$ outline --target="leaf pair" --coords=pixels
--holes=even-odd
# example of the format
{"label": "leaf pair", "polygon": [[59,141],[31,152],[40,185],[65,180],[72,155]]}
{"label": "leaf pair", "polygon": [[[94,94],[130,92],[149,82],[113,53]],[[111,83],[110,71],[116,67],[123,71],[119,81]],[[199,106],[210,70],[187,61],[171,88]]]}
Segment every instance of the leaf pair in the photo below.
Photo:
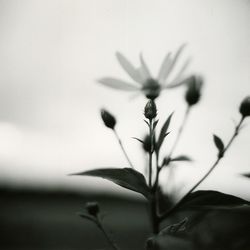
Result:
{"label": "leaf pair", "polygon": [[142,174],[135,170],[130,168],[106,168],[102,169],[96,169],[73,174],[71,175],[85,176],[100,177],[105,179],[111,181],[116,184],[127,189],[137,192],[148,198],[150,197],[150,192],[149,188],[146,183],[145,177]]}

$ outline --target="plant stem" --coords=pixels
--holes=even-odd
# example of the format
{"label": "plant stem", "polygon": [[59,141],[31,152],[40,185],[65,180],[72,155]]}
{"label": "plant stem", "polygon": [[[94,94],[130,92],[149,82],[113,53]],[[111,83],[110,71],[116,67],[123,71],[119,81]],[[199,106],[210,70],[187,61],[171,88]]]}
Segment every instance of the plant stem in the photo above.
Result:
{"label": "plant stem", "polygon": [[[183,132],[189,116],[190,112],[191,106],[188,105],[185,112],[180,128],[179,128],[177,136],[167,158],[170,159],[171,159],[172,156],[180,140],[181,136]],[[158,166],[157,168],[156,181],[156,185],[158,184],[158,180],[161,169],[162,171],[163,166]],[[171,161],[170,160],[164,165],[167,166],[169,165]],[[171,168],[170,170],[172,170]]]}
{"label": "plant stem", "polygon": [[170,159],[173,154],[177,146],[180,139],[185,126],[190,112],[190,106],[188,105],[185,112],[181,125],[178,131],[178,133],[175,140],[171,150],[170,149],[169,157]]}
{"label": "plant stem", "polygon": [[152,185],[152,162],[153,148],[154,144],[153,146],[153,140],[154,140],[153,136],[152,123],[152,119],[150,119],[149,122],[149,129],[150,141],[150,145],[149,160],[149,186],[151,189]]}
{"label": "plant stem", "polygon": [[127,153],[126,152],[122,142],[116,130],[114,129],[113,129],[115,136],[117,140],[124,155],[131,168],[135,169],[134,168],[134,167],[130,159],[129,158]]}
{"label": "plant stem", "polygon": [[119,250],[119,248],[116,244],[108,234],[104,228],[101,222],[98,220],[97,223],[98,228],[101,230],[107,240],[114,250]]}
{"label": "plant stem", "polygon": [[223,156],[228,149],[229,148],[236,137],[238,135],[240,127],[242,124],[244,120],[244,119],[243,115],[242,117],[235,129],[234,133],[226,146],[221,154],[218,154],[218,156],[216,160],[208,171],[193,187],[182,197],[180,201],[167,211],[162,215],[160,216],[160,220],[163,220],[178,208],[183,200],[199,186],[211,173],[215,168],[223,157]]}

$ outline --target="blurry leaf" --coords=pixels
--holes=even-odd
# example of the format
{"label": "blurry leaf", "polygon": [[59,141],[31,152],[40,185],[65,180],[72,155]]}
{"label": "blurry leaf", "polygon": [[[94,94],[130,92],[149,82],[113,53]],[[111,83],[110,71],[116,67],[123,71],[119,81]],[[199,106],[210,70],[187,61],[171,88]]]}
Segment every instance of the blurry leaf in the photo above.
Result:
{"label": "blurry leaf", "polygon": [[224,149],[224,144],[222,140],[218,136],[214,134],[213,137],[214,142],[220,154],[221,153],[222,153]]}
{"label": "blurry leaf", "polygon": [[188,221],[188,218],[187,217],[185,218],[179,222],[168,226],[160,231],[159,234],[160,235],[171,234],[186,230],[186,227],[185,227]]}
{"label": "blurry leaf", "polygon": [[[167,225],[164,230],[164,234],[156,237],[157,243],[160,249],[164,250],[169,249],[187,249],[196,250],[200,249],[205,250],[217,249],[224,250],[248,250],[250,243],[249,233],[250,229],[250,204],[249,202],[238,197],[214,191],[197,191],[189,195],[181,202],[179,207],[168,217],[161,223]],[[185,230],[170,230],[174,228],[168,225],[181,225],[180,219],[184,217],[188,217],[188,223],[185,223]],[[171,237],[173,237],[177,240],[170,242]]]}
{"label": "blurry leaf", "polygon": [[107,168],[103,169],[96,169],[73,174],[71,175],[87,176],[100,177],[113,182],[120,186],[133,191],[140,193],[146,197],[147,198],[149,198],[150,194],[150,192],[149,188],[146,183],[146,181],[143,175],[137,171],[133,169],[129,168]]}
{"label": "blurry leaf", "polygon": [[143,144],[144,142],[140,139],[135,137],[131,137],[134,139],[138,141]]}
{"label": "blurry leaf", "polygon": [[171,158],[171,161],[191,161],[193,160],[189,157],[185,155],[181,155],[173,158]]}
{"label": "blurry leaf", "polygon": [[102,78],[98,80],[98,82],[106,86],[110,87],[114,89],[120,90],[129,91],[139,90],[139,88],[133,85],[122,80],[117,79],[109,77],[105,77],[107,78]]}
{"label": "blurry leaf", "polygon": [[127,73],[134,81],[139,83],[143,83],[143,80],[138,70],[130,63],[126,57],[119,52],[118,53],[117,51],[116,56],[119,62],[122,67]]}
{"label": "blurry leaf", "polygon": [[247,174],[242,174],[242,176],[249,178],[250,178],[250,173],[245,173]]}
{"label": "blurry leaf", "polygon": [[86,213],[81,213],[83,212],[77,214],[82,218],[89,220],[95,223],[97,223],[97,221],[96,217],[90,215]]}
{"label": "blurry leaf", "polygon": [[166,136],[169,125],[172,117],[173,113],[171,113],[163,125],[161,129],[159,137],[157,143],[157,150],[159,151],[164,140]]}

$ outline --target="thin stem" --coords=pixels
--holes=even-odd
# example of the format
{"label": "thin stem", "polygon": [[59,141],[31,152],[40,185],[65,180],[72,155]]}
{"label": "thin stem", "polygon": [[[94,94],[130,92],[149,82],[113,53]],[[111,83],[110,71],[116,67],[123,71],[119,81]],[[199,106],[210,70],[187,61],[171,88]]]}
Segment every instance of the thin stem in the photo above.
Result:
{"label": "thin stem", "polygon": [[150,141],[150,145],[149,160],[149,186],[151,189],[152,185],[152,162],[153,148],[154,144],[153,146],[153,140],[154,140],[153,136],[152,123],[152,119],[150,119],[149,122],[149,129]]}
{"label": "thin stem", "polygon": [[181,125],[178,131],[178,133],[175,140],[171,150],[170,149],[169,157],[170,159],[173,154],[177,146],[180,139],[185,126],[187,121],[188,115],[189,117],[190,110],[190,106],[188,105],[185,112]]}
{"label": "thin stem", "polygon": [[107,240],[114,250],[119,250],[119,248],[113,240],[106,231],[103,226],[101,222],[100,221],[99,219],[97,222],[98,229],[99,228],[101,230]]}
{"label": "thin stem", "polygon": [[162,220],[168,216],[179,207],[182,201],[199,186],[211,173],[213,171],[225,154],[225,153],[231,145],[234,140],[238,134],[239,132],[240,127],[242,124],[244,120],[244,119],[243,115],[242,117],[235,129],[234,133],[228,143],[224,149],[222,153],[218,154],[218,156],[216,160],[208,171],[193,187],[182,197],[180,201],[167,211],[161,216],[160,215],[160,220]]}
{"label": "thin stem", "polygon": [[126,152],[122,142],[116,130],[114,128],[113,130],[117,140],[124,155],[131,168],[135,169],[134,168],[134,167],[130,159],[129,158],[127,153]]}

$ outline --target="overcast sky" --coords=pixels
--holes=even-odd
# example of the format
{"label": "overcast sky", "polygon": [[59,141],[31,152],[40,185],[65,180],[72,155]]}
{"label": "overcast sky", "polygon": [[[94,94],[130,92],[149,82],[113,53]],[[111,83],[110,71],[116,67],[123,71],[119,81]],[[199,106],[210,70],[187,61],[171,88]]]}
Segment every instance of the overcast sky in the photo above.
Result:
{"label": "overcast sky", "polygon": [[[200,105],[193,109],[177,153],[186,153],[196,160],[193,165],[179,164],[177,180],[180,186],[189,185],[208,168],[216,157],[216,151],[212,141],[212,133],[219,134],[226,142],[234,131],[232,119],[239,120],[238,106],[242,99],[250,93],[250,0],[212,0],[208,1],[188,0],[153,0],[106,0],[102,1],[92,0],[77,1],[63,0],[0,0],[0,179],[6,183],[57,185],[61,186],[84,185],[91,183],[113,187],[105,182],[75,177],[66,177],[68,173],[79,171],[97,166],[110,166],[127,167],[126,162],[118,147],[113,134],[103,126],[99,113],[100,108],[104,107],[116,114],[118,121],[118,130],[130,155],[138,170],[143,170],[143,155],[138,144],[130,138],[143,136],[146,130],[141,116],[146,101],[142,96],[132,100],[129,94],[106,89],[96,83],[96,79],[105,76],[113,76],[128,79],[115,59],[115,51],[122,51],[133,63],[138,64],[138,55],[142,51],[152,71],[156,74],[163,58],[168,51],[176,50],[183,43],[189,44],[181,58],[193,57],[189,71],[202,74],[205,80],[204,94]],[[250,143],[250,121],[214,174],[200,188],[212,188],[249,198],[250,182],[237,176],[241,172],[250,171],[249,147]],[[158,100],[160,123],[171,111],[175,110],[175,118],[171,127],[172,133],[169,143],[173,140],[185,108],[182,89],[165,91]]]}

